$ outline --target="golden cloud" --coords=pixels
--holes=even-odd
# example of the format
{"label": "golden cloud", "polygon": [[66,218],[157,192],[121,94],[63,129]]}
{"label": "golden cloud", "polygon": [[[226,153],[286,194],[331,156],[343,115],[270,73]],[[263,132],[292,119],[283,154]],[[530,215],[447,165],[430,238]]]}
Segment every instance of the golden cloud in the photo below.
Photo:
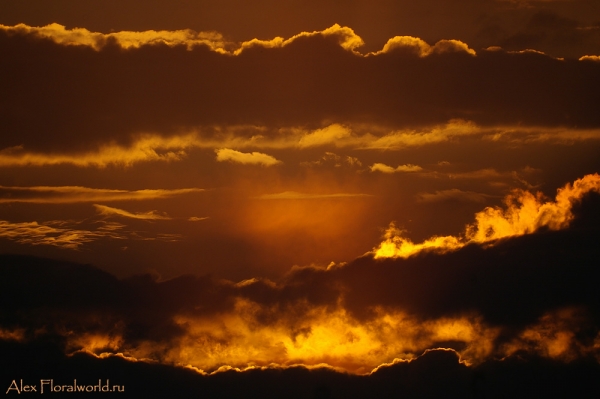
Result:
{"label": "golden cloud", "polygon": [[247,164],[257,164],[265,166],[271,166],[276,165],[282,163],[282,162],[271,156],[260,152],[245,153],[230,149],[222,148],[215,151],[217,155],[217,161],[222,162],[227,161],[236,163]]}
{"label": "golden cloud", "polygon": [[580,61],[587,61],[600,62],[600,56],[596,55],[586,55],[579,58]]}
{"label": "golden cloud", "polygon": [[393,150],[439,144],[476,136],[486,140],[503,141],[518,145],[536,142],[545,142],[561,144],[600,139],[600,129],[539,128],[533,127],[481,127],[471,121],[452,119],[448,123],[417,129],[396,130],[391,132],[380,126],[345,125],[334,123],[322,128],[312,130],[296,127],[273,129],[263,126],[226,126],[207,128],[198,128],[188,133],[165,136],[156,133],[133,135],[131,145],[121,145],[114,143],[103,144],[94,150],[69,153],[50,153],[32,152],[21,146],[14,146],[0,150],[0,167],[57,165],[66,164],[81,167],[97,167],[102,168],[112,165],[130,166],[142,162],[175,162],[185,159],[190,149],[217,149],[217,160],[272,165],[281,162],[273,157],[260,152],[245,154],[238,151],[242,149],[305,149],[330,146],[369,150]]}
{"label": "golden cloud", "polygon": [[463,52],[473,56],[477,53],[472,49],[469,48],[467,44],[458,40],[440,40],[433,46],[431,46],[420,38],[409,36],[396,36],[388,40],[381,51],[370,53],[370,55],[377,55],[392,52],[398,50],[407,50],[421,57],[425,57],[430,55],[451,52]]}
{"label": "golden cloud", "polygon": [[445,252],[458,249],[470,243],[488,243],[499,239],[533,233],[543,227],[555,230],[566,228],[574,217],[571,210],[574,203],[578,202],[587,192],[600,192],[600,174],[590,174],[558,190],[555,200],[544,202],[541,193],[535,194],[522,190],[515,190],[504,199],[506,209],[489,207],[475,215],[476,222],[466,226],[464,234],[460,236],[433,237],[421,243],[416,244],[404,236],[404,232],[391,223],[384,236],[384,241],[373,250],[375,258],[400,257],[408,257],[425,250],[429,250]]}
{"label": "golden cloud", "polygon": [[34,27],[23,24],[12,26],[0,25],[0,29],[10,33],[30,34],[38,37],[52,39],[56,44],[67,45],[87,46],[99,51],[108,43],[115,43],[125,49],[132,48],[138,48],[145,45],[162,44],[170,46],[184,46],[190,49],[200,45],[206,46],[211,50],[221,54],[238,55],[247,49],[257,46],[268,48],[276,48],[286,46],[299,38],[319,35],[336,38],[340,46],[346,50],[353,51],[364,44],[363,40],[350,28],[336,24],[322,31],[305,32],[295,35],[288,39],[277,37],[270,40],[264,40],[254,39],[240,43],[226,41],[222,34],[213,31],[199,32],[189,29],[170,31],[163,30],[159,31],[152,30],[146,31],[122,31],[105,34],[97,32],[92,32],[83,28],[66,29],[63,25],[53,23],[42,27]]}
{"label": "golden cloud", "polygon": [[373,172],[378,171],[384,173],[388,173],[388,174],[392,173],[405,172],[417,172],[422,170],[421,166],[411,164],[399,165],[398,167],[394,168],[390,166],[380,163],[375,163],[369,168]]}

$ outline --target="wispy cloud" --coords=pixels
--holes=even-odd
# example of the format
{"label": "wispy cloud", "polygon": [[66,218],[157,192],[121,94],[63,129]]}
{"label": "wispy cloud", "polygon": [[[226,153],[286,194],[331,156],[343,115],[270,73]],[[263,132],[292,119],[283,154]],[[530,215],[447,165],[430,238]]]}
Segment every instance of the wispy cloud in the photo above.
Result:
{"label": "wispy cloud", "polygon": [[0,186],[0,203],[22,202],[23,203],[48,203],[63,204],[68,203],[112,201],[149,200],[153,199],[168,198],[175,196],[202,192],[206,190],[198,188],[170,189],[154,189],[132,190],[102,189],[77,186],[32,186],[28,187],[8,186]]}
{"label": "wispy cloud", "polygon": [[517,145],[539,142],[554,144],[568,144],[581,141],[600,140],[600,129],[586,129],[508,126],[484,127],[467,120],[452,120],[446,123],[417,129],[390,130],[376,125],[344,125],[335,123],[319,129],[309,129],[294,127],[276,129],[265,126],[222,126],[218,128],[197,128],[189,133],[166,136],[158,134],[147,134],[132,138],[132,143],[128,145],[110,143],[82,152],[43,152],[31,150],[23,145],[8,147],[0,151],[0,167],[66,165],[104,168],[111,165],[131,166],[144,162],[176,162],[184,160],[193,149],[216,149],[218,161],[226,161],[250,164],[274,165],[283,162],[260,151],[247,153],[238,151],[244,149],[297,149],[304,150],[320,147],[333,147],[380,151],[397,150],[441,144],[471,137],[489,141],[506,142]]}
{"label": "wispy cloud", "polygon": [[116,208],[103,205],[93,204],[99,214],[106,216],[117,216],[134,219],[143,220],[171,220],[172,218],[166,215],[160,214],[155,210],[147,212],[132,213],[128,211]]}
{"label": "wispy cloud", "polygon": [[417,194],[417,201],[429,203],[448,201],[449,200],[464,202],[471,202],[484,203],[490,195],[475,192],[471,191],[465,191],[457,189],[450,189],[448,190],[435,191],[434,193],[421,193]]}
{"label": "wispy cloud", "polygon": [[76,224],[62,221],[51,221],[40,223],[35,221],[29,222],[12,223],[8,221],[0,220],[0,237],[12,240],[22,244],[33,245],[48,245],[68,249],[77,250],[82,245],[105,238],[116,239],[124,239],[127,237],[118,232],[119,229],[114,227],[107,229],[87,230],[68,225]]}

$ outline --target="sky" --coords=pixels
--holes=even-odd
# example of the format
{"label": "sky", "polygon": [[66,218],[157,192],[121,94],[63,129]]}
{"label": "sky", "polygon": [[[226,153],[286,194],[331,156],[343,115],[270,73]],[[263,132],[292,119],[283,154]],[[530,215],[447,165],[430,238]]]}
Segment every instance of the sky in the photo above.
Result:
{"label": "sky", "polygon": [[4,0],[0,5],[0,259],[1,284],[0,343],[5,365],[1,383],[8,394],[18,393],[11,383],[52,378],[65,384],[109,378],[133,394],[210,394],[216,397],[241,397],[250,389],[265,397],[479,397],[494,394],[516,397],[537,394],[596,397],[600,392],[600,305],[597,296],[600,177],[600,3],[591,0],[323,1],[90,0]]}

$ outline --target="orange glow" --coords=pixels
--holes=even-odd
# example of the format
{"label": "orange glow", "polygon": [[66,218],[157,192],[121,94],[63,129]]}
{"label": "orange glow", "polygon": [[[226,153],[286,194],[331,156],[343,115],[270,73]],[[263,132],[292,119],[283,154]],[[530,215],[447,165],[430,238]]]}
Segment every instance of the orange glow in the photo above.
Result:
{"label": "orange glow", "polygon": [[85,350],[96,354],[121,352],[138,359],[152,359],[180,365],[188,365],[204,371],[213,371],[225,367],[244,368],[274,365],[287,366],[297,364],[312,366],[324,364],[356,374],[367,374],[383,363],[398,359],[411,359],[421,354],[426,348],[435,347],[436,342],[457,341],[466,343],[460,355],[466,362],[480,362],[490,355],[493,341],[497,334],[495,329],[484,326],[478,319],[469,317],[455,318],[444,318],[432,321],[419,321],[398,312],[378,311],[376,319],[361,323],[354,320],[342,310],[331,312],[318,308],[308,310],[302,319],[280,319],[269,325],[258,323],[256,316],[261,310],[258,304],[243,300],[238,300],[235,311],[208,319],[180,315],[174,320],[187,331],[184,336],[172,342],[142,342],[133,347],[123,347],[119,337],[91,335],[70,338],[70,347],[76,350]]}

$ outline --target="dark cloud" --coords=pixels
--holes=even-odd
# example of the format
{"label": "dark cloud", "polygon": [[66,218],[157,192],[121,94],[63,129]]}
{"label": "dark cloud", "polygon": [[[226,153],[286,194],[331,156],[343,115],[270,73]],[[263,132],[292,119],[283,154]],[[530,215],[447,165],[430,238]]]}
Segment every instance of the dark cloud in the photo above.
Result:
{"label": "dark cloud", "polygon": [[448,52],[422,57],[395,50],[377,56],[361,57],[339,47],[336,36],[300,37],[282,48],[251,47],[238,56],[222,55],[200,46],[190,51],[181,46],[149,45],[127,51],[109,43],[101,51],[79,46],[65,46],[23,35],[1,33],[0,40],[4,61],[1,66],[3,79],[2,123],[3,137],[0,145],[5,148],[23,145],[25,149],[49,152],[97,149],[100,145],[111,142],[130,144],[137,133],[172,134],[186,128],[217,125],[308,126],[319,127],[325,121],[373,123],[395,127],[444,123],[453,118],[464,118],[480,124],[505,124],[560,125],[597,127],[600,123],[594,104],[598,103],[600,65],[593,62],[561,61],[537,54],[511,54],[500,51],[480,51],[476,57],[463,52]]}
{"label": "dark cloud", "polygon": [[[64,384],[72,385],[75,378],[79,385],[97,385],[100,378],[102,384],[118,385],[123,392],[103,392],[101,397],[116,398],[126,396],[155,398],[167,396],[181,397],[204,396],[219,398],[242,398],[250,396],[265,398],[369,398],[378,397],[429,398],[471,398],[496,397],[527,398],[539,395],[550,398],[573,397],[583,398],[596,397],[600,392],[598,381],[600,367],[593,359],[584,359],[569,363],[560,362],[524,355],[489,361],[477,366],[469,367],[460,362],[456,353],[448,350],[432,350],[409,362],[403,362],[382,366],[372,374],[363,376],[351,375],[326,368],[308,369],[300,366],[285,368],[275,367],[242,371],[224,371],[205,376],[189,369],[146,362],[133,362],[117,355],[99,359],[83,352],[65,358],[51,341],[27,345],[2,342],[0,348],[3,354],[1,361],[5,370],[11,370],[1,379],[2,387],[9,387],[13,379],[36,385],[39,392],[41,379],[53,379],[55,385]],[[65,397],[86,397],[94,394],[63,393]],[[41,362],[30,362],[26,359],[39,358],[41,352],[46,355]]]}
{"label": "dark cloud", "polygon": [[547,10],[535,12],[520,31],[514,32],[499,40],[496,44],[506,49],[518,51],[528,49],[533,49],[541,51],[553,56],[561,57],[579,58],[587,52],[597,53],[600,49],[600,24],[596,23],[588,26],[582,24],[577,21]]}
{"label": "dark cloud", "polygon": [[[575,341],[587,348],[600,331],[600,300],[596,294],[599,271],[597,267],[600,251],[596,244],[600,236],[596,225],[575,221],[572,229],[560,231],[540,231],[534,234],[508,239],[486,247],[473,244],[445,254],[423,252],[409,258],[376,260],[369,255],[344,265],[333,265],[327,269],[312,267],[293,268],[279,283],[256,279],[235,284],[224,280],[188,275],[164,281],[146,274],[120,280],[93,267],[39,258],[3,255],[0,259],[2,326],[6,331],[23,331],[22,340],[32,340],[42,331],[68,341],[71,350],[87,346],[72,338],[80,336],[119,336],[119,343],[105,342],[95,348],[101,351],[115,345],[123,350],[133,350],[144,342],[157,346],[152,355],[163,359],[165,350],[193,332],[196,319],[200,325],[238,314],[253,328],[282,328],[292,337],[311,333],[311,320],[318,321],[322,315],[344,311],[356,322],[368,325],[379,317],[381,311],[400,312],[425,323],[445,318],[478,317],[485,324],[502,330],[494,344],[498,352],[506,344],[522,338],[524,331],[554,312],[569,331],[576,331]],[[588,195],[575,212],[580,220],[597,220],[599,195]],[[209,333],[208,337],[227,345],[234,336],[217,338]],[[460,349],[461,343],[446,343]],[[559,316],[567,308],[570,316]]]}

